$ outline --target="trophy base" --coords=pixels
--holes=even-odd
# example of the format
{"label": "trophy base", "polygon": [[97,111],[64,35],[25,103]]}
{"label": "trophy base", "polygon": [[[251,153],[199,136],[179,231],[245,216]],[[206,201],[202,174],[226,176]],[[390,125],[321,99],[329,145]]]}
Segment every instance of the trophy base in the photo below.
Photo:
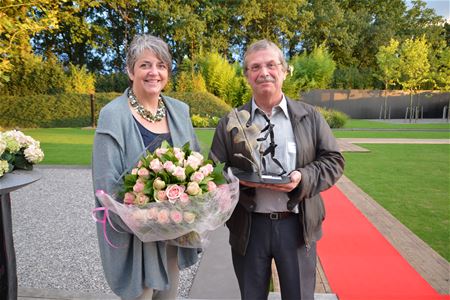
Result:
{"label": "trophy base", "polygon": [[237,168],[231,167],[231,169],[233,173],[237,178],[242,180],[256,183],[279,184],[285,184],[291,182],[290,177],[288,176],[281,176],[274,174],[269,173],[267,174],[262,174],[260,177],[258,173],[251,171],[244,171]]}

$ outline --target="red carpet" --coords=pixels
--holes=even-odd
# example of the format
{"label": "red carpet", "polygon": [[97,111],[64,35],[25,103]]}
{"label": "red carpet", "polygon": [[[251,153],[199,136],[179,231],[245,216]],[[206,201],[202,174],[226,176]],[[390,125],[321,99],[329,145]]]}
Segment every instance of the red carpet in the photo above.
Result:
{"label": "red carpet", "polygon": [[324,237],[318,242],[318,253],[331,288],[340,300],[437,300],[450,299],[450,297],[439,295],[381,234],[368,220],[347,198],[336,186],[322,193],[327,211],[326,219],[323,224]]}

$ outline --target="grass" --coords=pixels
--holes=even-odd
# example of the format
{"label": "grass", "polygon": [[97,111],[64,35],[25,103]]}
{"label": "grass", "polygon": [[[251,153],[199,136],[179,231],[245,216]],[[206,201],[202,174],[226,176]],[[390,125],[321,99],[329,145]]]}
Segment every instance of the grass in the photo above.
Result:
{"label": "grass", "polygon": [[424,124],[420,123],[397,123],[380,121],[370,120],[350,119],[345,123],[344,129],[353,129],[357,128],[368,129],[445,129],[450,130],[450,123],[448,122]]}
{"label": "grass", "polygon": [[333,130],[335,137],[340,138],[399,138],[422,139],[450,139],[450,131],[383,131],[369,130],[365,131],[361,130],[355,131],[349,131]]}
{"label": "grass", "polygon": [[[450,145],[411,145],[371,144],[362,146],[372,151],[368,153],[344,153],[347,161],[345,174],[354,182],[445,258],[450,261],[449,242],[449,181]],[[78,165],[90,165],[94,130],[69,128],[54,128],[50,129],[34,129],[22,130],[27,134],[40,141],[45,154],[45,158],[42,164]],[[449,138],[449,133],[441,129],[449,129],[448,124],[403,124],[410,126],[408,131],[340,130],[333,132],[338,137],[417,138]],[[214,130],[210,129],[197,129],[196,131],[204,155],[208,152],[211,143]],[[385,123],[361,120],[352,120],[348,125],[348,129],[361,127],[372,129],[374,124],[384,124],[382,128],[394,129],[398,124]],[[440,129],[440,131],[414,131],[428,129]],[[429,128],[429,125],[438,126]]]}
{"label": "grass", "polygon": [[23,130],[24,133],[31,136],[35,139],[41,142],[41,148],[43,149],[45,156],[42,164],[61,165],[91,165],[91,157],[94,134],[94,129],[64,128],[49,128],[47,129],[33,129]]}
{"label": "grass", "polygon": [[345,175],[386,209],[401,222],[427,243],[443,257],[450,261],[450,255],[449,218],[450,214],[449,199],[450,178],[449,174],[450,158],[450,145],[362,144],[360,145],[372,151],[368,153],[344,153],[346,160]]}
{"label": "grass", "polygon": [[418,123],[397,123],[368,120],[357,120],[351,119],[345,124],[344,128],[335,130],[334,133],[337,138],[403,138],[426,139],[450,139],[450,123],[448,122],[426,124]]}

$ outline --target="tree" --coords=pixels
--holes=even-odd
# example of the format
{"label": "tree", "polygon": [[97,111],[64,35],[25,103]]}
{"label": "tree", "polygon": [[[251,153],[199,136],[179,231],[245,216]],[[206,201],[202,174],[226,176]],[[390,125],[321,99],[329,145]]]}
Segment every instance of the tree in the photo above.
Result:
{"label": "tree", "polygon": [[413,117],[413,95],[422,84],[430,80],[430,66],[428,58],[429,48],[426,39],[424,37],[416,39],[407,39],[401,44],[399,52],[400,56],[400,65],[401,75],[399,82],[402,86],[404,90],[408,90],[410,93],[410,104],[409,108],[410,112],[410,121]]}
{"label": "tree", "polygon": [[377,62],[379,70],[377,76],[384,84],[385,93],[384,102],[383,118],[386,119],[387,115],[387,95],[389,87],[393,85],[397,82],[400,77],[400,59],[398,53],[398,49],[399,43],[396,39],[391,39],[389,45],[380,47],[376,57]]}
{"label": "tree", "polygon": [[328,88],[332,80],[336,65],[331,55],[323,44],[314,48],[310,54],[304,53],[298,56],[296,56],[289,62],[293,67],[292,76],[287,78],[284,88],[289,97],[297,98],[299,91],[304,91],[312,89],[324,89]]}
{"label": "tree", "polygon": [[299,0],[295,1],[287,0],[269,0],[265,1],[249,0],[243,0],[236,8],[233,22],[237,34],[233,40],[233,44],[241,49],[241,55],[244,49],[253,42],[260,39],[268,39],[279,45],[282,48],[287,48],[290,46],[288,41],[297,34],[296,29],[301,26],[300,22],[301,16],[300,9],[306,5],[306,0]]}
{"label": "tree", "polygon": [[216,52],[212,52],[200,58],[198,62],[200,72],[205,80],[207,89],[209,92],[224,100],[227,104],[232,105],[235,100],[236,96],[239,92],[240,82],[236,70],[226,59]]}
{"label": "tree", "polygon": [[[435,87],[442,92],[450,93],[450,47],[448,46],[437,53],[434,61],[431,67],[431,71],[433,80]],[[449,113],[450,107],[450,96],[448,100],[447,113],[447,118]]]}
{"label": "tree", "polygon": [[20,63],[20,57],[23,57],[32,52],[30,41],[30,37],[44,30],[58,27],[57,11],[58,1],[52,0],[31,1],[21,0],[3,0],[0,9],[0,86],[9,81],[11,72],[14,70],[16,63]]}

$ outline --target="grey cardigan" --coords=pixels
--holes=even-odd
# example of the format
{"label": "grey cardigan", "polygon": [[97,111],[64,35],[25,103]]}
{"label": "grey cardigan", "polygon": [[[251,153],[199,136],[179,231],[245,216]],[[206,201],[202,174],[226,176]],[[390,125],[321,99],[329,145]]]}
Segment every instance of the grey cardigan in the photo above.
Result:
{"label": "grey cardigan", "polygon": [[[109,213],[115,228],[123,232],[116,232],[108,223],[106,232],[110,241],[119,248],[113,248],[105,241],[102,224],[97,224],[98,239],[101,258],[106,279],[110,287],[114,293],[125,299],[138,297],[146,287],[162,290],[168,289],[171,284],[168,280],[166,250],[166,242],[155,242],[143,243],[134,235],[130,231],[117,215]],[[137,162],[145,149],[143,140],[128,105],[126,90],[125,93],[107,104],[100,112],[93,148],[92,171],[94,190],[102,189],[110,193],[116,192],[122,183],[119,179],[123,173],[132,168]],[[189,107],[184,103],[178,100],[164,96],[163,100],[167,108],[170,133],[174,146],[181,146],[189,141],[193,150],[200,150],[189,115]],[[197,249],[178,248],[178,265],[180,269],[190,266],[198,260]],[[97,208],[102,206],[96,198],[95,203]]]}

